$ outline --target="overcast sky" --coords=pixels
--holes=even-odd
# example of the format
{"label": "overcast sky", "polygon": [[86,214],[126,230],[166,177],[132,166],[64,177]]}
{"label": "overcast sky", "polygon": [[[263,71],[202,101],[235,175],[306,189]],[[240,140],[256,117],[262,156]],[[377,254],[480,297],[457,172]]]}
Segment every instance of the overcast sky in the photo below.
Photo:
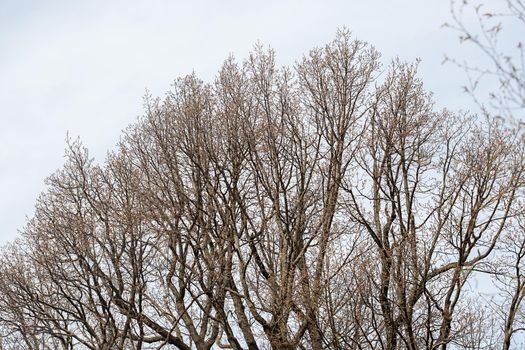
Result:
{"label": "overcast sky", "polygon": [[338,27],[348,27],[356,38],[368,41],[383,53],[383,62],[387,63],[396,56],[409,62],[421,57],[420,74],[428,90],[434,91],[437,106],[467,109],[472,107],[471,99],[460,91],[465,81],[462,71],[450,64],[441,65],[445,53],[451,55],[462,52],[454,32],[441,27],[450,17],[448,0],[396,0],[240,1],[227,0],[191,1],[160,0],[138,1],[48,1],[0,0],[0,244],[13,239],[31,214],[38,194],[45,189],[44,179],[62,165],[66,134],[80,137],[98,161],[102,161],[107,150],[114,146],[122,130],[142,113],[142,98],[147,88],[154,95],[161,95],[168,90],[174,78],[194,71],[205,80],[211,80],[225,58],[232,52],[239,59],[245,58],[256,42],[270,45],[277,51],[278,61],[283,64],[292,63],[311,48],[333,39]]}

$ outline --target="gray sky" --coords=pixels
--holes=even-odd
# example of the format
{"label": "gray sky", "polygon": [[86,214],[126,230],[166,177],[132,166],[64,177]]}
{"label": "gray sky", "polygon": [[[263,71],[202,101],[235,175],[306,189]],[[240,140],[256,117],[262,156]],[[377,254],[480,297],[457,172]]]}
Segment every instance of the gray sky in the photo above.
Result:
{"label": "gray sky", "polygon": [[465,81],[462,72],[451,64],[442,65],[443,55],[461,52],[456,35],[452,31],[440,28],[450,17],[448,0],[386,0],[250,1],[246,0],[200,1],[153,0],[145,1],[48,1],[0,0],[0,244],[13,239],[31,214],[38,194],[45,189],[43,180],[62,165],[66,133],[80,137],[96,159],[102,161],[107,150],[114,146],[122,130],[142,113],[142,98],[147,88],[155,95],[161,95],[168,90],[174,78],[194,71],[203,79],[210,80],[228,55],[232,53],[241,61],[257,41],[272,46],[277,52],[279,63],[291,64],[310,48],[327,42],[333,38],[338,27],[347,26],[356,38],[368,41],[382,53],[385,64],[396,56],[411,61],[421,57],[420,74],[428,90],[433,91],[438,106],[455,109],[472,107],[471,99],[460,91]]}

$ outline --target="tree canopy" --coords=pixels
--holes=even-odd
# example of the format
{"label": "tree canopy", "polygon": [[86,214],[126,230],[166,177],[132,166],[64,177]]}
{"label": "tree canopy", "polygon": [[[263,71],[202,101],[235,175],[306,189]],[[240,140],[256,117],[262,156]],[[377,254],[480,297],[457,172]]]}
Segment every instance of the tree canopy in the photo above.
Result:
{"label": "tree canopy", "polygon": [[[3,248],[0,260],[0,349],[393,349],[485,349],[509,341],[525,322],[521,306],[525,285],[522,269],[525,250],[525,147],[517,132],[498,121],[436,109],[417,74],[417,65],[394,60],[387,68],[380,64],[378,51],[342,30],[330,44],[312,50],[291,67],[277,67],[273,50],[258,48],[242,63],[227,58],[213,82],[206,83],[193,74],[177,79],[164,99],[146,97],[145,115],[124,132],[117,149],[101,165],[94,162],[79,141],[69,141],[65,166],[47,179],[48,189],[39,197],[34,214],[19,240]],[[469,282],[486,275],[497,276],[506,296],[485,303],[481,291]]]}

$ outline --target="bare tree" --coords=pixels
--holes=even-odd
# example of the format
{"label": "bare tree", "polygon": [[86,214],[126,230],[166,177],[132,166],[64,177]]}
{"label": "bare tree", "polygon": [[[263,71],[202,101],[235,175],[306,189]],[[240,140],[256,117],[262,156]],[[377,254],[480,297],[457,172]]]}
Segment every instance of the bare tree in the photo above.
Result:
{"label": "bare tree", "polygon": [[78,141],[69,142],[66,165],[48,179],[48,189],[38,200],[36,211],[17,244],[4,248],[0,273],[0,328],[4,348],[123,349],[163,348],[192,349],[443,349],[449,347],[475,349],[491,346],[517,330],[518,311],[508,314],[512,325],[500,333],[485,322],[475,321],[484,313],[472,303],[477,293],[468,283],[481,270],[496,264],[495,252],[502,248],[523,199],[524,147],[515,131],[499,123],[437,110],[417,75],[416,65],[395,61],[386,70],[380,67],[378,51],[342,30],[332,42],[311,51],[292,67],[276,67],[274,51],[258,47],[242,64],[228,58],[213,83],[206,83],[191,75],[178,79],[164,100],[145,97],[146,114],[126,130],[116,150],[100,165],[95,164]]}

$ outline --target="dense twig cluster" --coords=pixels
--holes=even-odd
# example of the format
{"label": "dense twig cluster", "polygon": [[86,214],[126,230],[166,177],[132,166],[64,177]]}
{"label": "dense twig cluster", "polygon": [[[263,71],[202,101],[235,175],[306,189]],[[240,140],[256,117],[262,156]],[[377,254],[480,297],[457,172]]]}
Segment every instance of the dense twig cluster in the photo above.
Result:
{"label": "dense twig cluster", "polygon": [[[430,94],[424,91],[412,65],[395,61],[385,73],[378,64],[379,53],[342,31],[333,42],[308,54],[292,68],[277,68],[273,52],[258,49],[242,65],[229,58],[211,85],[192,75],[177,80],[165,100],[147,99],[145,116],[126,131],[117,149],[103,165],[96,165],[77,141],[70,144],[65,166],[48,179],[49,189],[39,198],[35,213],[19,241],[4,248],[0,270],[0,335],[2,349],[138,349],[142,348],[217,349],[443,349],[449,346],[471,349],[492,346],[517,329],[525,283],[520,268],[523,258],[523,231],[524,146],[514,132],[496,123],[434,110]],[[489,327],[469,282],[479,271],[495,267],[498,260],[501,268],[494,270],[515,297],[498,304],[510,326],[504,329]]]}

